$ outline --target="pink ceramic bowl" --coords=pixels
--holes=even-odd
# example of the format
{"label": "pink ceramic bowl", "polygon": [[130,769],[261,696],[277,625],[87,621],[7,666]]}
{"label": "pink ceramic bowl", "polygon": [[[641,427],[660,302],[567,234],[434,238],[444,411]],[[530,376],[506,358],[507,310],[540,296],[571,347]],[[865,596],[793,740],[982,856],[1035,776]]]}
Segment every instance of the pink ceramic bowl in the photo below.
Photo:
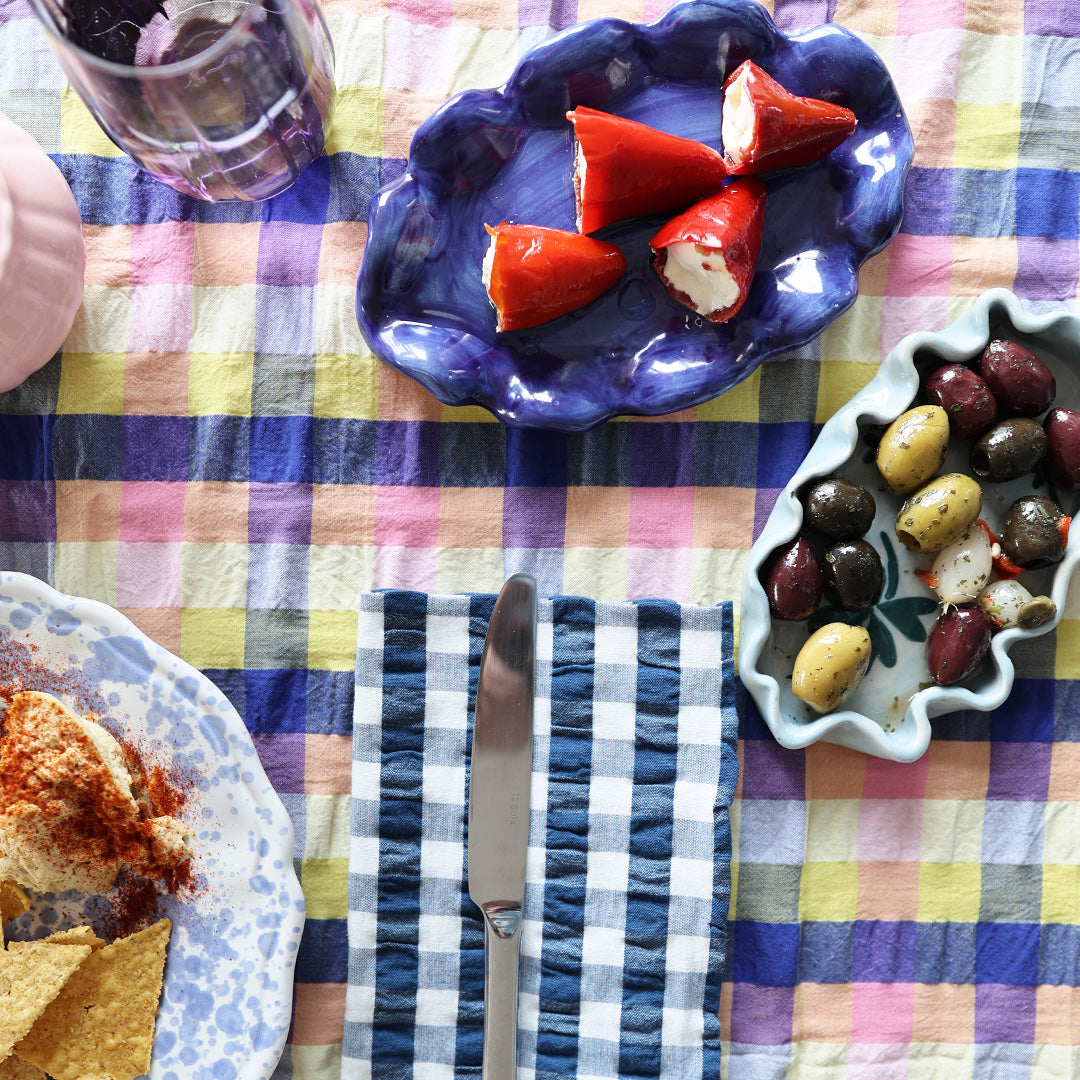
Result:
{"label": "pink ceramic bowl", "polygon": [[52,358],[67,336],[82,298],[85,256],[80,213],[65,178],[32,137],[0,113],[0,392],[13,388]]}

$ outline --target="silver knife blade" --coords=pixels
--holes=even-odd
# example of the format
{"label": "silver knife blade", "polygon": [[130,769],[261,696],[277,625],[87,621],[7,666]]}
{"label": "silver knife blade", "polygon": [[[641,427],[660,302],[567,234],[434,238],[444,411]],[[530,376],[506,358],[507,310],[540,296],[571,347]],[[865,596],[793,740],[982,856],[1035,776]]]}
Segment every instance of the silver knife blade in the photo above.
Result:
{"label": "silver knife blade", "polygon": [[495,603],[484,644],[478,680],[471,752],[468,815],[468,885],[470,898],[483,911],[485,922],[485,1009],[482,1080],[511,1080],[515,1074],[519,951],[528,843],[532,761],[537,595],[535,580],[527,574],[515,574],[506,581]]}

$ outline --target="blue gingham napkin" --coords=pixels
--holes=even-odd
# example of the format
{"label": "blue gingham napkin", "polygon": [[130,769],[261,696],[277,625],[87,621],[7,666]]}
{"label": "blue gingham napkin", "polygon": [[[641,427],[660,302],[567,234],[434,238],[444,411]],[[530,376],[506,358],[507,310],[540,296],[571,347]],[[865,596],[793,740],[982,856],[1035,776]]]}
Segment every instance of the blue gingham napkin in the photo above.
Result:
{"label": "blue gingham napkin", "polygon": [[[731,838],[728,811],[737,779],[731,604],[707,609],[658,600],[613,604],[560,596],[539,603],[532,807],[521,964],[518,1053],[521,1080],[623,1077],[679,1080],[720,1075],[718,1008],[730,889]],[[470,731],[480,657],[494,596],[387,591],[363,595],[359,620],[354,726],[348,937],[350,950],[342,1077],[441,1080],[480,1076],[483,1012],[483,922],[466,891],[466,827]]]}

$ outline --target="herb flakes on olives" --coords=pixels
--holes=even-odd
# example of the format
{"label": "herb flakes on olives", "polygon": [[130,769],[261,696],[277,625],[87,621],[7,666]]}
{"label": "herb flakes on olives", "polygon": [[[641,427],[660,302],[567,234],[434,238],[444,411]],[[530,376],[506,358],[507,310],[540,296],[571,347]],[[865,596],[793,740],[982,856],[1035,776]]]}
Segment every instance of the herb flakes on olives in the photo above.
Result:
{"label": "herb flakes on olives", "polygon": [[926,378],[923,388],[924,395],[928,401],[945,409],[952,433],[960,439],[974,438],[993,424],[997,418],[998,409],[997,404],[986,383],[973,369],[960,364],[949,364],[937,369]]}
{"label": "herb flakes on olives", "polygon": [[832,602],[849,611],[862,611],[873,607],[880,597],[884,579],[883,565],[877,550],[864,539],[849,541],[839,541],[829,546],[824,553],[822,572],[825,593]]}
{"label": "herb flakes on olives", "polygon": [[1016,342],[1003,339],[996,339],[989,342],[980,359],[979,372],[997,401],[999,414],[1003,416],[1019,416],[1034,417],[1046,411],[1053,403],[1056,392],[1055,378],[1050,369],[1028,349]]}
{"label": "herb flakes on olives", "polygon": [[954,685],[970,677],[979,666],[990,646],[992,633],[990,616],[982,607],[949,607],[942,612],[933,626],[927,641],[927,658],[932,680],[939,686]]}
{"label": "herb flakes on olives", "polygon": [[874,496],[862,486],[841,478],[832,478],[815,483],[805,492],[803,499],[805,524],[823,536],[836,540],[852,540],[862,538],[872,525],[876,511]]}
{"label": "herb flakes on olives", "polygon": [[971,469],[979,478],[999,482],[1014,480],[1034,470],[1043,460],[1046,454],[1048,442],[1047,434],[1042,425],[1028,417],[1016,417],[1001,421],[980,437],[973,445],[970,456]]}
{"label": "herb flakes on olives", "polygon": [[1044,496],[1023,496],[1011,505],[1004,519],[1001,537],[1001,552],[1014,564],[1026,570],[1054,565],[1062,559],[1067,541],[1070,518],[1066,516],[1053,500]]}

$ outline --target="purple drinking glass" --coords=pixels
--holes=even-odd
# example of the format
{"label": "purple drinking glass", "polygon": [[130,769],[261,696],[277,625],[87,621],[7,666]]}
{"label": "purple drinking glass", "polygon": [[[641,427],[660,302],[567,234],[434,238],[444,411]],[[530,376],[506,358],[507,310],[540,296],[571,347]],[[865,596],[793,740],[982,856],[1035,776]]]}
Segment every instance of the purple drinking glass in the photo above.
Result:
{"label": "purple drinking glass", "polygon": [[306,166],[323,152],[333,98],[333,47],[316,0],[33,0],[34,9],[70,82],[108,136],[154,177],[186,194],[205,200],[263,200],[288,188]]}

